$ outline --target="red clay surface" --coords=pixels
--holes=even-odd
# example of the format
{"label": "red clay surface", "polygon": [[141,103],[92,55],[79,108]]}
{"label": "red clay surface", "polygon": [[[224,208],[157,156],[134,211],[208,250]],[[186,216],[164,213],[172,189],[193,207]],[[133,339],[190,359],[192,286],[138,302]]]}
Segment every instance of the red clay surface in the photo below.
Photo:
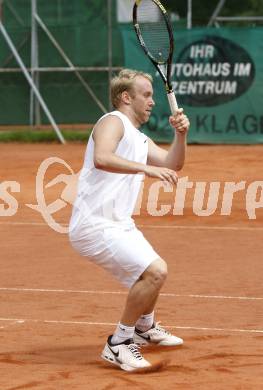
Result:
{"label": "red clay surface", "polygon": [[[167,329],[184,338],[185,344],[178,349],[156,348],[144,350],[146,358],[153,362],[169,359],[168,365],[161,370],[146,374],[130,374],[110,366],[99,358],[107,337],[115,329],[127,292],[111,276],[76,254],[70,246],[66,234],[60,234],[47,225],[41,214],[25,204],[36,204],[36,175],[41,162],[52,156],[60,157],[68,163],[75,173],[81,168],[85,145],[0,145],[0,181],[17,181],[20,185],[20,192],[9,193],[17,200],[13,204],[14,216],[0,216],[1,247],[0,268],[0,390],[32,389],[45,390],[103,390],[131,388],[146,389],[191,389],[195,390],[234,389],[246,390],[263,389],[263,294],[262,290],[263,208],[256,209],[256,219],[249,219],[246,208],[246,188],[255,181],[262,181],[262,146],[189,146],[187,162],[181,176],[188,176],[190,181],[220,182],[219,201],[215,213],[207,217],[197,216],[193,210],[194,188],[187,191],[184,213],[180,216],[169,213],[162,217],[148,215],[154,209],[154,199],[149,197],[149,188],[155,181],[146,180],[140,216],[136,217],[137,223],[158,252],[168,263],[169,275],[156,309],[157,318]],[[245,182],[245,189],[234,195],[230,216],[221,216],[221,210],[224,182]],[[64,182],[44,189],[47,205],[58,199],[69,200]],[[71,174],[66,167],[58,163],[50,166],[45,177],[45,185],[60,174]],[[72,206],[66,202],[57,205],[66,207],[53,214],[54,221],[67,224]],[[160,190],[158,206],[174,206],[176,194]],[[7,209],[10,200],[3,201],[3,185],[0,194],[0,211],[4,213],[2,205]],[[260,188],[256,199],[260,202]]]}

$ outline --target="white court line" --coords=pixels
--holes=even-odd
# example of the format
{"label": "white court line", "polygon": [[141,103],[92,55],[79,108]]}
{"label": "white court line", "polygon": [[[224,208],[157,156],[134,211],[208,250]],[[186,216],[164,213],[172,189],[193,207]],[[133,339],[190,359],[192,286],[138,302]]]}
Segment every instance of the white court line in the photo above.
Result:
{"label": "white court line", "polygon": [[[61,293],[66,293],[73,294],[71,293],[84,294],[117,295],[127,295],[127,292],[121,291],[113,291],[91,290],[77,290],[55,289],[45,289],[23,288],[18,288],[0,287],[0,291],[28,292]],[[179,297],[188,298],[211,299],[215,299],[250,300],[263,300],[263,297],[258,297],[236,296],[212,295],[190,294],[184,294],[164,293],[160,293],[160,296],[167,297]]]}
{"label": "white court line", "polygon": [[[137,227],[147,229],[145,228],[154,229],[165,229],[198,230],[228,230],[239,231],[237,230],[244,231],[263,231],[263,227],[256,227],[250,226],[252,227],[244,226],[217,226],[195,225],[149,225],[145,224],[145,225],[138,224]],[[43,222],[0,222],[0,225],[21,226],[47,226],[48,228],[48,224]],[[68,224],[62,223],[60,223],[61,226],[66,227],[68,226]]]}
{"label": "white court line", "polygon": [[[46,223],[44,222],[0,222],[0,225],[15,226],[48,226],[46,227],[50,226]],[[69,224],[60,223],[61,226],[63,226],[67,227],[68,225]],[[55,227],[55,224],[51,224],[51,226],[54,225]]]}
{"label": "white court line", "polygon": [[0,319],[0,321],[3,321],[10,322],[9,324],[4,326],[0,326],[0,329],[4,329],[9,328],[12,326],[19,324],[21,324],[25,322],[24,320],[16,320],[12,321],[12,319]]}
{"label": "white court line", "polygon": [[[29,322],[32,323],[36,323],[64,325],[76,325],[97,326],[116,326],[116,323],[100,322],[77,321],[71,321],[51,320],[29,319],[0,318],[0,321],[10,321],[18,323],[25,323]],[[241,329],[233,328],[235,329],[220,328],[200,327],[180,326],[168,325],[164,328],[177,329],[187,330],[208,331],[215,331],[226,332],[233,333],[231,332],[254,333],[263,333],[263,330],[259,329]]]}
{"label": "white court line", "polygon": [[149,225],[145,224],[147,225],[136,225],[140,228],[161,229],[173,229],[200,230],[232,230],[237,231],[235,230],[254,231],[263,231],[263,227],[257,227],[237,226],[217,226],[197,225]]}

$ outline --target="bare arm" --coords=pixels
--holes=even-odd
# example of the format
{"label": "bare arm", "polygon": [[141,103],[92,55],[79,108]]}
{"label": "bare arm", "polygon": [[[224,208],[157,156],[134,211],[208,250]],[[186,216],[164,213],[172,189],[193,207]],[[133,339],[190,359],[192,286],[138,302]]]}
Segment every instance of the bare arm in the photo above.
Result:
{"label": "bare arm", "polygon": [[188,119],[181,109],[175,117],[170,116],[169,121],[171,125],[175,130],[176,134],[175,138],[168,151],[165,150],[158,146],[151,140],[149,140],[149,144],[148,163],[153,164],[159,166],[164,166],[178,171],[183,167],[185,159],[186,143],[186,139],[190,124]]}
{"label": "bare arm", "polygon": [[168,181],[172,183],[176,183],[177,179],[176,173],[172,170],[168,168],[162,168],[144,164],[128,160],[119,156],[115,153],[124,133],[123,125],[121,121],[118,117],[110,115],[100,121],[95,127],[93,132],[94,148],[94,166],[98,169],[104,170],[109,172],[127,174],[145,173],[147,176],[160,178],[161,180]]}

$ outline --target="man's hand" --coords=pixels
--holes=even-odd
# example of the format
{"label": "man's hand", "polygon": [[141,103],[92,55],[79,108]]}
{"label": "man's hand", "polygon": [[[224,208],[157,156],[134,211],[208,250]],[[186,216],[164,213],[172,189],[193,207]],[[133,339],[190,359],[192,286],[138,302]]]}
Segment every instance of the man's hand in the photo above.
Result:
{"label": "man's hand", "polygon": [[177,134],[184,135],[186,135],[189,129],[190,125],[189,119],[188,118],[184,113],[182,108],[179,108],[175,116],[170,116],[169,121],[172,127],[176,130]]}
{"label": "man's hand", "polygon": [[163,181],[168,182],[173,185],[177,183],[178,179],[178,177],[175,171],[171,169],[164,167],[159,167],[150,165],[146,165],[144,171],[145,174],[150,177],[157,178],[161,179]]}

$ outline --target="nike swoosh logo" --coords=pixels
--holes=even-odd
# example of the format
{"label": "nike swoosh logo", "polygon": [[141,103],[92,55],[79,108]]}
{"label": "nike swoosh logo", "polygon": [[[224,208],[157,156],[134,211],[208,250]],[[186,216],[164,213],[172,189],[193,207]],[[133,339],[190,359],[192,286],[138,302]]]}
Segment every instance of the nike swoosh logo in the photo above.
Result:
{"label": "nike swoosh logo", "polygon": [[142,336],[144,335],[137,333],[137,335],[146,340],[150,340],[149,341],[151,340],[149,335]]}
{"label": "nike swoosh logo", "polygon": [[116,358],[120,357],[119,356],[119,350],[118,352],[114,352],[112,348],[111,348],[108,344],[109,348]]}

